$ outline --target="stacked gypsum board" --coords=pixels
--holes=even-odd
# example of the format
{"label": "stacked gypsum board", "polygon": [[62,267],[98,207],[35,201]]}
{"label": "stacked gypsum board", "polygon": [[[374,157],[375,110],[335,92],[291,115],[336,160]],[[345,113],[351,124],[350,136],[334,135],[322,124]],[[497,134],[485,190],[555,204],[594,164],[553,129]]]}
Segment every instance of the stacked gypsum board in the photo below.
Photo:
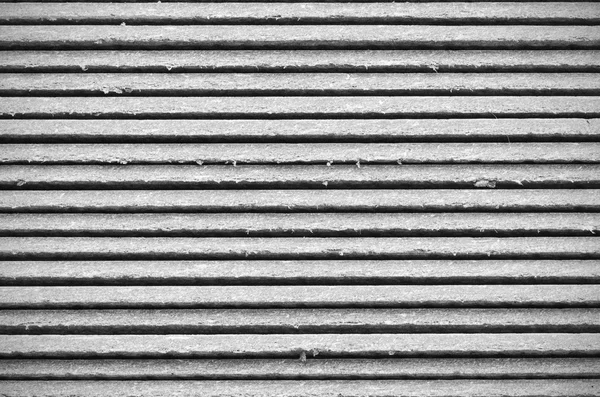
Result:
{"label": "stacked gypsum board", "polygon": [[600,4],[579,2],[245,3],[45,2],[0,2],[0,394],[13,396],[600,396],[600,96]]}

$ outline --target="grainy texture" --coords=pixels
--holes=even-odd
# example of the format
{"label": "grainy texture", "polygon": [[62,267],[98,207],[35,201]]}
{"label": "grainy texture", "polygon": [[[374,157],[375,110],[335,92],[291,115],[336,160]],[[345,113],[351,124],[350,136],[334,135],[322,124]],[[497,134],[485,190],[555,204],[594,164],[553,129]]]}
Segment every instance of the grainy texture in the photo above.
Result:
{"label": "grainy texture", "polygon": [[600,189],[573,189],[459,190],[452,189],[410,190],[375,189],[371,190],[291,190],[150,190],[88,191],[66,190],[30,191],[0,191],[0,213],[51,213],[55,212],[128,213],[142,212],[146,213],[229,212],[289,212],[487,212],[600,212]]}
{"label": "grainy texture", "polygon": [[485,259],[489,258],[502,259],[600,259],[599,239],[594,237],[505,237],[501,238],[483,237],[476,238],[460,237],[380,237],[376,237],[272,238],[219,238],[211,237],[203,238],[181,237],[166,238],[122,237],[43,237],[0,237],[0,259],[188,259],[376,259],[422,259],[426,258]]}
{"label": "grainy texture", "polygon": [[600,141],[600,119],[542,119],[538,118],[520,119],[392,119],[350,120],[336,119],[314,120],[87,120],[0,120],[0,142],[91,142],[95,143],[106,142],[114,143],[127,142],[139,143],[160,142],[246,142],[250,143],[265,142],[302,142],[306,143],[325,142],[361,142],[365,143],[388,142],[446,142],[450,141],[475,142],[493,141],[502,143],[548,141]]}
{"label": "grainy texture", "polygon": [[371,23],[408,24],[554,24],[592,25],[600,23],[600,12],[594,3],[488,3],[480,4],[474,3],[436,4],[418,3],[326,4],[263,3],[237,4],[201,3],[165,4],[94,4],[76,3],[50,4],[42,2],[28,4],[0,3],[0,24],[118,24],[124,23],[141,25],[154,24],[308,24],[316,23],[335,24]]}
{"label": "grainy texture", "polygon": [[75,381],[41,381],[33,382],[5,381],[0,386],[0,390],[6,397],[69,397],[75,395],[85,397],[97,397],[109,395],[116,397],[190,397],[200,395],[210,397],[266,397],[274,395],[284,397],[386,397],[392,395],[398,397],[476,397],[484,395],[488,397],[562,397],[573,396],[575,391],[578,397],[598,397],[599,381],[595,379],[583,380],[572,380],[559,379],[555,380],[444,380],[422,381],[409,380],[343,381],[177,381],[96,381],[89,382]]}
{"label": "grainy texture", "polygon": [[105,286],[89,287],[0,287],[0,309],[76,309],[141,308],[149,309],[168,308],[288,308],[346,308],[350,307],[389,308],[435,307],[439,308],[466,307],[477,308],[482,307],[547,307],[600,307],[600,285],[445,285],[441,286],[419,285],[385,286],[343,286],[337,285],[313,286],[168,286],[109,287]]}
{"label": "grainy texture", "polygon": [[8,50],[131,49],[188,49],[192,50],[211,49],[424,49],[544,49],[548,50],[571,49],[600,49],[600,28],[593,26],[515,26],[508,29],[503,26],[471,26],[365,25],[353,26],[349,25],[265,26],[246,25],[230,26],[218,25],[212,26],[45,26],[0,26],[0,50]]}
{"label": "grainy texture", "polygon": [[0,97],[0,118],[61,118],[65,119],[90,118],[94,119],[105,118],[134,119],[159,118],[196,118],[200,119],[245,118],[353,118],[503,118],[524,117],[528,118],[583,117],[600,117],[600,96],[531,97],[526,96],[454,97],[443,96],[431,97],[422,96],[410,97],[376,96],[370,97],[269,97],[154,97],[138,98],[134,97],[102,98],[90,97],[80,98],[58,97]]}
{"label": "grainy texture", "polygon": [[283,261],[279,260],[259,261],[91,261],[0,261],[0,283],[4,285],[87,285],[230,285],[345,284],[537,284],[555,284],[600,283],[600,261],[595,260],[428,260],[337,260]]}
{"label": "grainy texture", "polygon": [[230,189],[259,188],[280,189],[373,188],[377,189],[404,188],[463,188],[476,189],[509,188],[517,189],[530,188],[600,188],[600,165],[594,165],[409,165],[366,165],[359,168],[355,165],[273,165],[257,166],[247,165],[237,166],[229,165],[194,166],[186,165],[123,165],[119,166],[99,165],[59,166],[43,165],[10,165],[0,166],[0,188],[5,189],[161,189],[169,188],[182,189]]}
{"label": "grainy texture", "polygon": [[0,396],[91,396],[417,397],[600,397],[600,78],[600,9],[597,2],[497,1],[324,2],[172,1],[160,2],[43,0],[30,2],[0,0],[0,303]]}
{"label": "grainy texture", "polygon": [[278,333],[489,333],[550,332],[579,333],[600,332],[600,309],[369,309],[248,309],[242,310],[228,309],[180,310],[68,310],[56,311],[22,310],[18,311],[0,310],[0,334],[227,334],[246,333],[255,334]]}
{"label": "grainy texture", "polygon": [[421,50],[379,50],[375,51],[363,50],[346,51],[326,50],[310,50],[296,51],[292,50],[212,51],[208,50],[198,51],[189,50],[143,51],[122,50],[83,51],[5,51],[0,59],[0,70],[4,72],[196,72],[426,72],[430,73],[439,72],[592,72],[600,70],[599,52],[594,50],[579,50],[557,51],[546,50],[524,51],[465,50],[461,51],[437,50],[433,51]]}
{"label": "grainy texture", "polygon": [[478,213],[440,214],[328,214],[308,213],[304,214],[43,214],[0,214],[0,236],[107,236],[156,237],[160,236],[231,237],[257,236],[268,237],[315,237],[338,236],[369,237],[414,236],[447,236],[451,237],[466,236],[511,236],[515,237],[534,236],[592,236],[600,233],[600,214],[582,213],[482,214]]}
{"label": "grainy texture", "polygon": [[332,143],[308,144],[125,144],[0,144],[0,164],[186,164],[293,164],[349,164],[374,163],[383,164],[492,163],[600,163],[600,143],[433,143],[371,144]]}
{"label": "grainy texture", "polygon": [[69,360],[3,359],[2,379],[138,379],[142,380],[157,379],[313,379],[382,379],[416,379],[480,379],[525,378],[529,379],[552,378],[597,378],[600,373],[600,360],[596,358],[445,358],[339,359],[308,359],[303,362],[297,359],[159,359],[133,359]]}
{"label": "grainy texture", "polygon": [[131,96],[217,96],[221,95],[252,96],[281,95],[307,96],[318,95],[401,95],[407,96],[426,95],[591,95],[600,94],[600,77],[593,73],[515,73],[497,74],[477,73],[445,74],[419,73],[403,74],[363,73],[354,75],[337,73],[300,73],[290,74],[257,73],[167,74],[111,73],[81,74],[3,74],[0,84],[0,96],[104,96],[108,95]]}
{"label": "grainy texture", "polygon": [[562,334],[488,334],[475,334],[313,334],[291,335],[281,334],[257,335],[4,335],[0,340],[0,358],[82,358],[109,357],[114,358],[149,357],[192,358],[275,357],[298,357],[303,351],[315,357],[402,357],[477,356],[500,357],[523,356],[543,356],[596,355],[600,353],[600,338],[594,333]]}

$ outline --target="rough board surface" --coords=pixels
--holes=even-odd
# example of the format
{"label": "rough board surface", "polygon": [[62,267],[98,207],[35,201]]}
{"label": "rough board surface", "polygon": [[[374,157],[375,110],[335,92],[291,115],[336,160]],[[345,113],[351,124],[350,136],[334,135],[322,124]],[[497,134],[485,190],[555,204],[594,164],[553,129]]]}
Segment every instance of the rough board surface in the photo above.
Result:
{"label": "rough board surface", "polygon": [[500,1],[249,1],[41,0],[0,2],[0,395],[15,397],[193,397],[501,397],[600,397],[600,7],[598,2]]}

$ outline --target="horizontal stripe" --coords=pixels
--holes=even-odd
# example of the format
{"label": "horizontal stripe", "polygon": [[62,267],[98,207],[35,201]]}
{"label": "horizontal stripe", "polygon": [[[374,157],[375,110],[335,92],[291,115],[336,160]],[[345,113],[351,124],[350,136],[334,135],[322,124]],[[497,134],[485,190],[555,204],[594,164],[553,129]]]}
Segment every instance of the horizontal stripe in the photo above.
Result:
{"label": "horizontal stripe", "polygon": [[362,380],[326,381],[148,381],[141,382],[112,381],[34,381],[30,382],[14,381],[7,381],[0,385],[0,391],[8,397],[28,397],[51,396],[64,397],[76,395],[84,397],[96,397],[110,395],[116,397],[161,397],[166,395],[178,397],[189,397],[201,394],[208,397],[261,397],[265,395],[275,395],[283,397],[314,396],[333,397],[349,395],[359,397],[386,397],[392,395],[400,397],[476,397],[481,396],[536,397],[540,395],[550,395],[555,397],[572,396],[574,389],[582,396],[590,397],[598,396],[598,380],[581,380],[549,379],[547,380],[442,380],[432,381],[386,380],[366,381]]}
{"label": "horizontal stripe", "polygon": [[16,311],[0,310],[0,333],[13,334],[177,334],[249,333],[254,334],[279,333],[420,333],[424,332],[439,333],[548,332],[600,332],[600,309],[428,309],[412,310],[390,309],[299,309],[277,310],[271,309],[249,310],[213,310],[79,310],[51,311],[24,310]]}
{"label": "horizontal stripe", "polygon": [[600,189],[570,189],[468,190],[387,190],[167,190],[79,191],[75,190],[29,191],[0,191],[0,213],[39,212],[124,212],[128,213],[143,212],[320,212],[473,212],[481,211],[490,212],[555,212],[600,212]]}
{"label": "horizontal stripe", "polygon": [[600,163],[600,143],[413,143],[391,144],[361,144],[351,143],[289,144],[50,144],[18,144],[0,145],[0,164],[196,164],[301,164],[345,164],[377,163],[381,164],[492,163]]}
{"label": "horizontal stripe", "polygon": [[0,118],[94,118],[131,118],[135,119],[156,118],[268,118],[436,118],[498,118],[525,117],[529,118],[580,117],[600,117],[600,96],[533,97],[525,96],[453,97],[444,96],[438,97],[395,97],[391,96],[353,97],[271,97],[152,97],[142,98],[132,97],[104,98],[88,97],[84,98],[0,97]]}
{"label": "horizontal stripe", "polygon": [[205,259],[401,259],[488,259],[600,259],[599,239],[594,237],[505,237],[501,238],[483,237],[478,238],[456,237],[405,237],[317,238],[189,238],[95,237],[0,237],[0,259]]}
{"label": "horizontal stripe", "polygon": [[594,333],[560,334],[373,334],[353,335],[349,334],[255,335],[59,335],[5,335],[0,338],[0,358],[89,358],[104,357],[108,358],[159,357],[180,358],[299,357],[302,352],[313,357],[371,357],[486,356],[490,357],[531,356],[596,355],[600,353],[600,339]]}
{"label": "horizontal stripe", "polygon": [[271,3],[229,4],[209,3],[151,4],[114,4],[74,3],[52,4],[42,2],[25,4],[0,4],[0,24],[120,24],[124,22],[132,24],[312,24],[360,23],[421,24],[484,24],[488,23],[513,24],[595,24],[600,22],[600,13],[594,3],[482,3],[429,4],[425,3],[318,4]]}
{"label": "horizontal stripe", "polygon": [[[146,359],[122,360],[111,359],[91,360],[82,359],[74,360],[34,360],[3,359],[2,379],[135,379],[145,380],[154,379],[310,379],[409,379],[514,378],[575,378],[597,377],[600,373],[600,360],[596,358],[562,358],[472,358],[452,359],[448,358],[360,359],[308,359],[304,362],[297,359],[222,359],[215,360],[199,359],[170,359],[150,360]],[[533,381],[520,381],[524,383],[512,391],[523,390],[521,386]],[[470,385],[479,383],[471,380]],[[547,381],[537,381],[541,385]],[[461,382],[452,382],[457,386]]]}
{"label": "horizontal stripe", "polygon": [[228,26],[186,26],[0,26],[0,49],[22,50],[27,49],[43,50],[94,49],[192,49],[196,50],[205,49],[446,49],[600,49],[600,29],[596,27],[578,26],[514,26],[508,29],[504,26],[423,26],[416,25],[394,26],[387,25],[333,26],[316,25],[296,26],[256,26],[252,25]]}
{"label": "horizontal stripe", "polygon": [[459,236],[591,236],[600,233],[600,214],[582,213],[483,214],[479,213],[468,214],[307,214],[84,214],[0,214],[0,236],[103,236],[156,237],[160,236],[231,237],[257,236],[268,237],[315,237],[338,236],[370,237]]}
{"label": "horizontal stripe", "polygon": [[93,261],[0,261],[0,283],[4,285],[175,285],[225,285],[328,284],[497,284],[525,284],[600,283],[600,261],[596,260],[398,260],[336,260],[284,261],[276,260],[262,261],[256,260],[246,261]]}
{"label": "horizontal stripe", "polygon": [[399,95],[545,95],[592,95],[600,93],[600,77],[593,73],[520,73],[493,74],[479,73],[450,74],[446,73],[420,73],[398,74],[366,73],[353,74],[329,73],[272,74],[262,73],[165,74],[106,74],[28,74],[4,74],[0,84],[0,96],[86,96],[90,95],[101,96],[109,95],[130,96],[155,95],[179,96],[228,95],[258,96],[273,95]]}
{"label": "horizontal stripe", "polygon": [[367,143],[384,142],[403,142],[492,141],[505,143],[527,141],[600,141],[600,119],[533,119],[394,119],[350,120],[337,119],[321,120],[87,120],[0,120],[0,142],[93,142],[97,143],[108,142],[122,143],[181,142],[359,142]]}
{"label": "horizontal stripe", "polygon": [[600,188],[600,166],[596,165],[426,165],[369,165],[358,167],[354,165],[297,165],[289,166],[279,165],[257,166],[247,165],[237,166],[233,165],[192,166],[186,165],[122,165],[118,166],[80,165],[76,166],[26,165],[6,165],[0,167],[0,188],[7,189],[124,189],[162,189],[169,188],[206,189],[283,188],[287,189],[312,188],[343,188],[468,188],[472,189],[509,188]]}
{"label": "horizontal stripe", "polygon": [[427,285],[377,286],[220,286],[148,286],[114,287],[103,286],[93,287],[0,287],[0,309],[85,309],[130,308],[150,309],[165,308],[316,308],[365,307],[369,308],[456,307],[528,307],[598,307],[600,303],[600,285],[466,285],[435,286]]}
{"label": "horizontal stripe", "polygon": [[402,50],[398,51],[366,51],[362,50],[346,51],[317,51],[313,50],[295,51],[244,50],[232,51],[133,51],[129,50],[111,51],[5,51],[0,61],[0,71],[9,72],[180,72],[367,72],[530,72],[592,72],[600,70],[599,52],[591,50],[570,50],[554,51],[541,49],[534,51],[479,51],[475,50],[453,51],[440,49],[433,51]]}

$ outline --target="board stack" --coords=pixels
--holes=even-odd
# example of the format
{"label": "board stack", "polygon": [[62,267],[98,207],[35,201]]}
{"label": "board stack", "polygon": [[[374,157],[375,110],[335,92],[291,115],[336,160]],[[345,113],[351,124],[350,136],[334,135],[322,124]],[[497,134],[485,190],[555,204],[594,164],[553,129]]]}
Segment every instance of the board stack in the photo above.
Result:
{"label": "board stack", "polygon": [[30,3],[0,1],[0,396],[54,396],[353,397],[600,396],[600,2],[298,2],[44,1]]}

